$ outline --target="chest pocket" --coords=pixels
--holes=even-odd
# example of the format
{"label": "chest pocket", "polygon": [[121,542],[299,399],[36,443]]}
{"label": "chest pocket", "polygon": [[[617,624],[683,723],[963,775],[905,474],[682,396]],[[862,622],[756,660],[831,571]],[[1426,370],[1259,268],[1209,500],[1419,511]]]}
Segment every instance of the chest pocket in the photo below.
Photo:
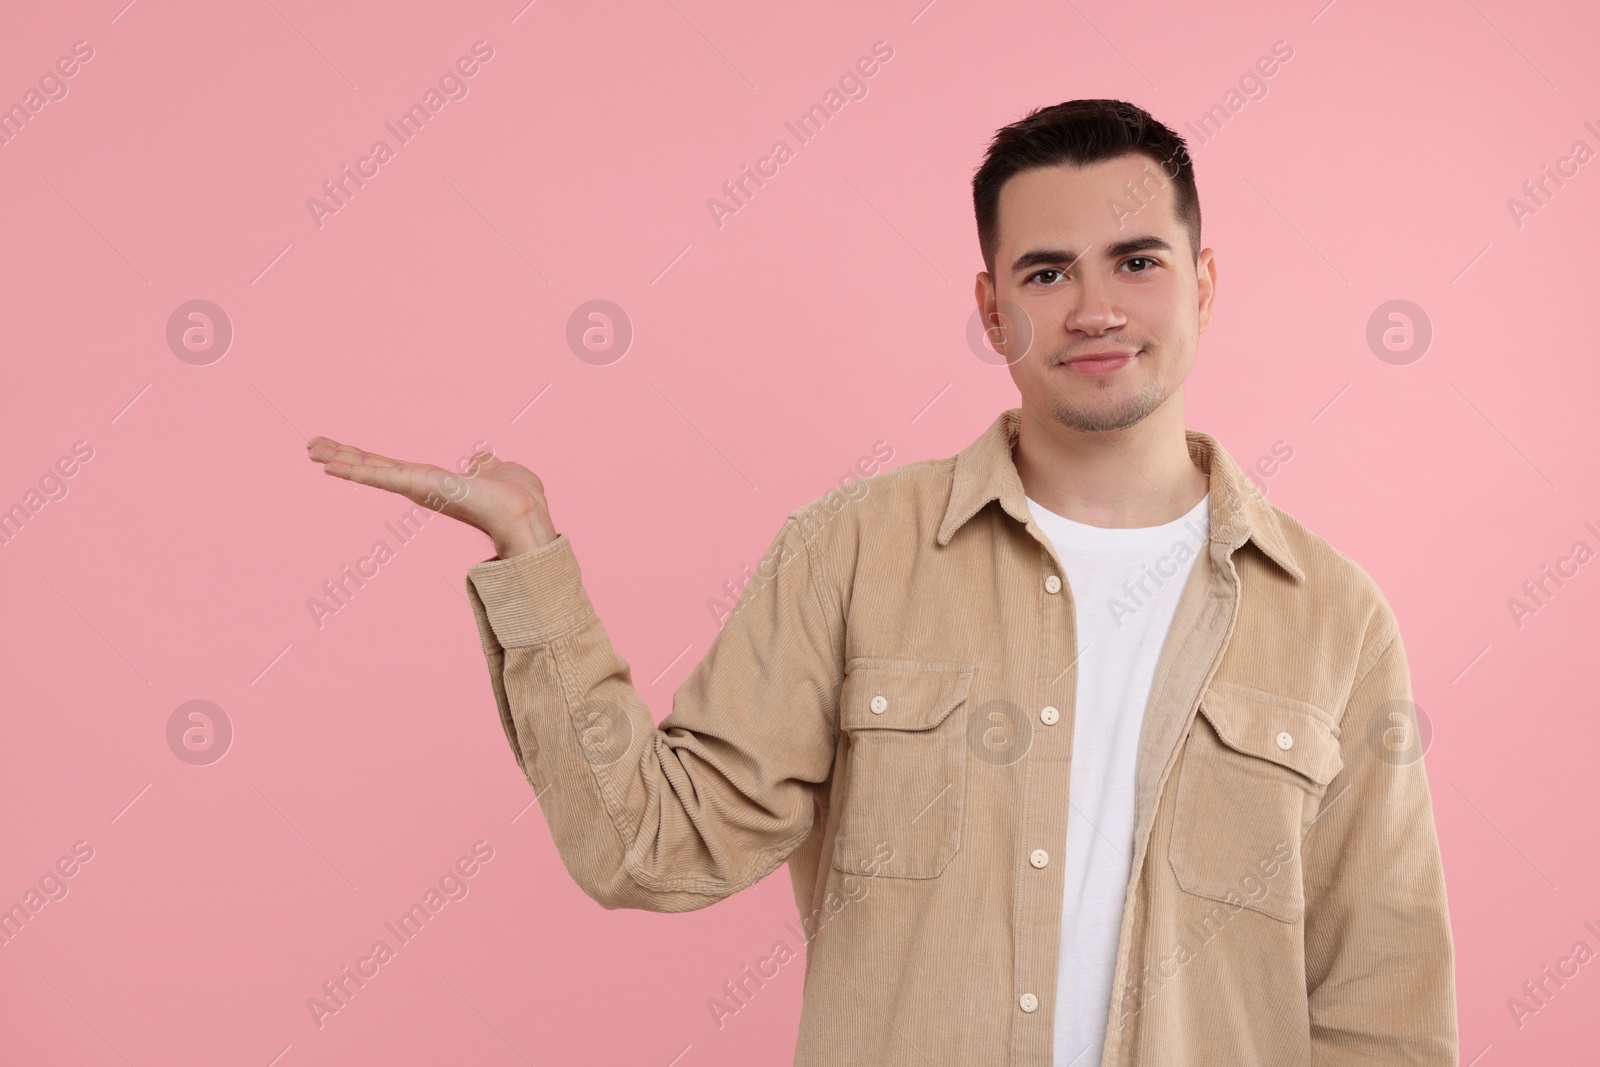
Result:
{"label": "chest pocket", "polygon": [[960,664],[857,658],[848,662],[840,696],[840,725],[846,745],[839,823],[832,858],[833,866],[842,872],[906,878],[932,878],[939,875],[959,850],[965,801],[966,731],[967,699],[975,667]]}
{"label": "chest pocket", "polygon": [[1255,910],[1285,922],[1298,921],[1305,913],[1300,843],[1330,782],[1342,767],[1338,727],[1327,713],[1309,703],[1231,683],[1215,683],[1204,695],[1182,757],[1169,858],[1178,883],[1186,892]]}

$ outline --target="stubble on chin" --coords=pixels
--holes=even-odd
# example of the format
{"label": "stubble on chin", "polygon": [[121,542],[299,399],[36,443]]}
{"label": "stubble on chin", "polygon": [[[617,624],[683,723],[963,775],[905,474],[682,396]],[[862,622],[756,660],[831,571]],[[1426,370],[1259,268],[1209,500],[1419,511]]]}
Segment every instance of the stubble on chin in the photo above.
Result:
{"label": "stubble on chin", "polygon": [[[1109,432],[1126,428],[1137,423],[1156,410],[1166,398],[1159,381],[1151,377],[1134,396],[1111,406],[1088,408],[1071,403],[1059,390],[1055,390],[1049,405],[1051,417],[1062,426],[1080,432]],[[1101,391],[1109,386],[1109,382],[1098,382]]]}

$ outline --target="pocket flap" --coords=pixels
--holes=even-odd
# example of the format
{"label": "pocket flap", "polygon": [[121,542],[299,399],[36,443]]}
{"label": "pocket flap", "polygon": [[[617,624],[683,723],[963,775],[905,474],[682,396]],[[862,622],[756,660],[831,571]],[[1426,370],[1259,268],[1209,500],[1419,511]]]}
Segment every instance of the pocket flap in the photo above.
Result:
{"label": "pocket flap", "polygon": [[1202,697],[1200,708],[1224,743],[1243,754],[1272,761],[1325,787],[1343,766],[1339,741],[1340,731],[1320,708],[1291,698],[1230,683],[1216,683]]}
{"label": "pocket flap", "polygon": [[858,658],[849,661],[840,696],[840,722],[845,730],[875,729],[925,730],[936,726],[967,698],[975,668],[969,665]]}

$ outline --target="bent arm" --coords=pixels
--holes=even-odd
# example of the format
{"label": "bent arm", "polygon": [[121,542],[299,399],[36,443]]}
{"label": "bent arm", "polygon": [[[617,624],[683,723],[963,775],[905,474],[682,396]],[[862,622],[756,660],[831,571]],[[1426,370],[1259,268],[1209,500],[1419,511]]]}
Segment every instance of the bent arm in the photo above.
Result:
{"label": "bent arm", "polygon": [[707,906],[761,879],[784,862],[812,828],[815,789],[830,773],[837,735],[837,698],[842,676],[841,626],[795,519],[787,519],[738,604],[704,657],[675,692],[673,712],[657,727],[582,586],[578,564],[565,533],[535,551],[476,564],[468,570],[468,588],[503,728],[541,806],[564,863],[580,887],[601,905],[674,912]]}
{"label": "bent arm", "polygon": [[1341,723],[1343,768],[1329,785],[1322,811],[1302,842],[1305,865],[1307,989],[1315,1063],[1324,1066],[1365,1064],[1456,1065],[1458,1042],[1452,942],[1441,859],[1415,720],[1408,665],[1397,625],[1386,606],[1375,626],[1375,657],[1353,690]]}

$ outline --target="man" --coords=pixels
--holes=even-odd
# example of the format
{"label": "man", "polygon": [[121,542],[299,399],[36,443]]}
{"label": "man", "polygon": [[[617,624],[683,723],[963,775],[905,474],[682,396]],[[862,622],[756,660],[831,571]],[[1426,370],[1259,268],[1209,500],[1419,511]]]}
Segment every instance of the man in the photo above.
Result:
{"label": "man", "polygon": [[[706,656],[677,690],[672,713],[656,728],[583,589],[572,543],[552,526],[540,480],[524,467],[481,456],[470,491],[441,509],[488,532],[498,556],[468,569],[468,584],[503,724],[572,877],[603,906],[679,911],[708,906],[788,863],[809,950],[796,1064],[1236,1065],[1455,1064],[1457,1051],[1452,951],[1445,888],[1396,616],[1365,572],[1261,495],[1213,437],[1184,428],[1183,389],[1215,296],[1215,253],[1202,245],[1193,170],[1182,139],[1135,106],[1083,99],[1040,110],[999,132],[972,184],[985,269],[975,297],[1022,400],[955,457],[911,463],[791,512]],[[452,476],[315,438],[310,456],[333,475],[436,501]]]}

